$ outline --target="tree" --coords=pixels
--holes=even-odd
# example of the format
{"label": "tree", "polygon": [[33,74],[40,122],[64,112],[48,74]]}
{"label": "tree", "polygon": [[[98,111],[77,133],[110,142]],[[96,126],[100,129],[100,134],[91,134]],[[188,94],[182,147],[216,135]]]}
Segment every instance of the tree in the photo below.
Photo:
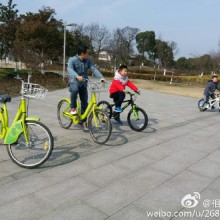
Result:
{"label": "tree", "polygon": [[14,45],[15,35],[17,29],[19,24],[18,14],[18,10],[14,8],[16,8],[16,4],[13,4],[13,0],[9,0],[8,3],[8,5],[2,5],[0,2],[0,20],[4,23],[0,24],[0,47],[1,45],[0,52],[1,59],[3,54],[6,56],[4,57],[8,57],[8,56],[12,50]]}
{"label": "tree", "polygon": [[92,43],[93,48],[96,53],[97,58],[102,50],[105,50],[109,42],[110,33],[108,29],[104,26],[100,26],[100,25],[96,23],[92,23],[92,24],[86,26],[85,29],[85,33],[89,38]]}
{"label": "tree", "polygon": [[172,49],[167,42],[157,39],[156,42],[156,58],[158,58],[160,62],[163,67],[168,67],[172,66],[174,62],[174,58]]}
{"label": "tree", "polygon": [[168,44],[171,48],[174,56],[178,54],[179,50],[176,42],[172,41],[170,42],[168,42]]}
{"label": "tree", "polygon": [[[77,49],[79,45],[85,45],[92,49],[92,45],[89,36],[86,36],[83,31],[83,28],[80,26],[79,26],[73,31],[67,31],[67,40],[66,55],[69,56],[75,55],[77,53]],[[91,53],[93,53],[92,51]]]}
{"label": "tree", "polygon": [[28,68],[32,69],[36,69],[39,64],[43,63],[48,60],[55,60],[59,58],[60,54],[62,54],[63,36],[63,25],[62,21],[59,21],[54,18],[55,13],[54,9],[48,7],[44,7],[37,13],[32,13],[30,12],[25,15],[21,15],[21,23],[19,28],[16,33],[15,48],[15,53],[21,61],[25,62]]}
{"label": "tree", "polygon": [[144,54],[145,52],[147,53],[150,60],[154,60],[155,59],[156,49],[156,45],[155,32],[153,31],[144,31],[146,32],[141,32],[136,35],[137,48],[138,50],[143,56],[144,58]]}
{"label": "tree", "polygon": [[121,63],[128,63],[129,56],[133,53],[134,49],[132,48],[134,47],[133,43],[135,39],[136,35],[139,30],[136,28],[126,27],[122,29],[118,28],[114,30],[109,44],[108,49],[109,52],[112,56],[114,64],[117,65]]}
{"label": "tree", "polygon": [[188,70],[190,66],[189,64],[189,60],[188,59],[184,57],[180,57],[176,62],[176,65],[175,65],[177,69],[182,70]]}
{"label": "tree", "polygon": [[194,58],[194,64],[196,65],[197,69],[201,71],[202,72],[208,71],[212,71],[213,69],[213,61],[210,55],[209,54],[205,54],[199,57]]}

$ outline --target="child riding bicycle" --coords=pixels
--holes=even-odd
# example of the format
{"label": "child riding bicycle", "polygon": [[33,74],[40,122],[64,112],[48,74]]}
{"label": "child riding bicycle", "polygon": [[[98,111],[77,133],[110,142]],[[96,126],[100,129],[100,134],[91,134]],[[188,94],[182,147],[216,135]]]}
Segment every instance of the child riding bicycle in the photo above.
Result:
{"label": "child riding bicycle", "polygon": [[[128,67],[125,65],[121,65],[117,71],[116,70],[114,78],[110,86],[109,93],[110,91],[110,98],[113,98],[113,100],[115,103],[115,112],[120,113],[122,112],[121,106],[123,101],[124,101],[125,95],[125,87],[127,86],[133,90],[134,91],[140,94],[140,92],[138,88],[129,80],[127,75],[128,71]],[[120,123],[122,123],[120,119],[120,117],[118,117],[114,119]]]}
{"label": "child riding bicycle", "polygon": [[204,95],[203,99],[204,97],[204,101],[203,108],[207,103],[208,105],[208,102],[210,98],[214,99],[215,97],[215,90],[219,90],[220,92],[220,85],[218,85],[218,77],[217,75],[213,75],[211,80],[209,80],[204,90],[203,97]]}

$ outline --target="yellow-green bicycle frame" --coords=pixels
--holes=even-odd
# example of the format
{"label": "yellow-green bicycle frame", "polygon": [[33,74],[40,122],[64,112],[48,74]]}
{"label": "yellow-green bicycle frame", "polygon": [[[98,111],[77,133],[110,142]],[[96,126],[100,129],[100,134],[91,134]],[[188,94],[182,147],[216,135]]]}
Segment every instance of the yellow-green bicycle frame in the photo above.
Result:
{"label": "yellow-green bicycle frame", "polygon": [[66,100],[69,104],[64,110],[63,113],[64,116],[71,119],[72,120],[74,124],[78,124],[79,122],[84,120],[92,113],[94,115],[94,119],[95,125],[97,128],[98,124],[96,117],[95,110],[98,109],[103,109],[97,106],[97,104],[96,93],[94,92],[91,93],[91,98],[89,103],[84,113],[81,116],[81,110],[79,101],[77,99],[77,110],[78,114],[77,115],[73,115],[67,110],[70,108],[70,99],[66,98],[63,98],[60,102],[61,104],[62,100]]}
{"label": "yellow-green bicycle frame", "polygon": [[27,117],[27,114],[26,101],[23,97],[20,102],[20,104],[15,117],[13,121],[11,126],[9,128],[9,120],[7,107],[6,103],[3,103],[2,107],[0,109],[0,118],[1,126],[0,135],[0,139],[4,139],[4,144],[12,144],[17,141],[21,133],[24,133],[25,141],[26,139],[26,144],[30,144],[28,137],[28,132],[25,125],[25,121],[31,120],[38,121],[41,119],[34,117]]}

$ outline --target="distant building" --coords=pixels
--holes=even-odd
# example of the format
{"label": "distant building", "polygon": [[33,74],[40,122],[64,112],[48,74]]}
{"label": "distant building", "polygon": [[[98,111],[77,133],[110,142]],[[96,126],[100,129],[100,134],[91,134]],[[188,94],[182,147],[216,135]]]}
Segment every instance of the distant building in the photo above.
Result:
{"label": "distant building", "polygon": [[105,69],[110,69],[112,68],[111,61],[111,57],[109,53],[107,52],[109,51],[101,51],[98,56],[98,58],[96,62],[96,63],[100,68]]}
{"label": "distant building", "polygon": [[98,60],[103,61],[110,62],[111,61],[111,57],[109,53],[106,51],[102,51],[99,53]]}

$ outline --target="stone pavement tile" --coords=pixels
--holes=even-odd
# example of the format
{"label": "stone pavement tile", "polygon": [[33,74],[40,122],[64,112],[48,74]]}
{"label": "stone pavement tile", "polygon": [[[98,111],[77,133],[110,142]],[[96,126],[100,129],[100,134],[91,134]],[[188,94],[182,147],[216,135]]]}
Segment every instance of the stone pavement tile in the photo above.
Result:
{"label": "stone pavement tile", "polygon": [[10,182],[16,180],[11,176],[6,176],[1,178],[0,179],[0,185],[3,185]]}
{"label": "stone pavement tile", "polygon": [[58,166],[48,169],[44,171],[40,172],[40,174],[42,177],[50,179],[52,182],[56,183],[61,182],[74,177],[78,175],[89,171],[90,169],[91,171],[91,166],[88,166],[90,165],[84,163],[79,159],[80,160],[73,161],[73,162]]}
{"label": "stone pavement tile", "polygon": [[213,152],[209,155],[208,155],[206,159],[214,161],[220,163],[220,149],[217,149],[217,150]]}
{"label": "stone pavement tile", "polygon": [[11,160],[9,155],[8,154],[7,149],[5,145],[3,145],[3,139],[1,144],[0,142],[0,145],[1,151],[0,158],[1,162],[8,160]]}
{"label": "stone pavement tile", "polygon": [[[181,201],[184,195],[180,192],[173,188],[167,187],[166,187],[162,185],[152,191],[142,197],[133,203],[135,205],[143,209],[147,212],[173,212],[171,213],[178,211],[182,209]],[[169,219],[171,218],[163,217],[158,216],[162,219]]]}
{"label": "stone pavement tile", "polygon": [[35,195],[49,202],[54,201],[51,205],[52,207],[57,208],[63,206],[64,206],[69,203],[75,202],[88,194],[97,190],[98,190],[98,187],[86,181],[79,177],[74,177],[76,178],[69,179],[57,184],[51,186],[45,187],[46,188],[36,192]]}
{"label": "stone pavement tile", "polygon": [[200,129],[195,129],[197,130],[192,131],[191,135],[196,136],[196,137],[204,139],[204,138],[211,139],[211,137],[215,136],[216,132],[217,134],[217,129],[215,132],[211,131],[208,130],[211,129],[212,125],[206,125],[206,127],[202,128],[200,126]]}
{"label": "stone pavement tile", "polygon": [[188,170],[192,171],[211,178],[213,179],[219,177],[220,173],[219,171],[220,169],[220,163],[206,159],[203,159],[189,167]]}
{"label": "stone pavement tile", "polygon": [[183,196],[191,192],[201,192],[211,184],[213,180],[209,178],[204,176],[197,173],[192,172],[187,170],[184,170],[163,184],[164,186],[172,188],[177,190],[183,193]]}
{"label": "stone pavement tile", "polygon": [[1,215],[0,218],[3,219],[2,216],[6,216],[6,220],[19,220],[38,219],[43,216],[50,213],[54,209],[51,209],[49,204],[45,201],[39,198],[32,194],[27,196],[26,196],[5,205],[0,206],[0,211]]}
{"label": "stone pavement tile", "polygon": [[[186,212],[191,213],[191,217],[181,217],[183,218],[178,217],[172,218],[176,220],[182,219],[187,220],[194,219],[198,220],[205,219],[215,220],[219,220],[220,216],[220,211],[219,202],[217,203],[215,203],[216,199],[218,202],[220,199],[220,193],[217,192],[213,190],[207,189],[200,193],[201,196],[199,200],[198,201],[198,205],[197,205],[193,208],[184,208],[181,212],[186,215]],[[218,204],[218,207],[215,207],[215,204]],[[194,215],[193,217],[193,213],[194,211]]]}
{"label": "stone pavement tile", "polygon": [[150,217],[147,216],[147,212],[144,210],[134,205],[129,205],[115,214],[106,220],[157,220],[155,219],[160,220],[160,218]]}
{"label": "stone pavement tile", "polygon": [[156,135],[151,135],[142,139],[140,139],[134,142],[127,143],[126,145],[118,146],[112,148],[109,150],[119,155],[123,156],[127,156],[137,152],[139,152],[146,149],[163,142],[162,140],[158,139]]}
{"label": "stone pavement tile", "polygon": [[[182,171],[188,167],[192,164],[200,160],[206,155],[204,152],[202,152],[191,150],[181,150],[171,154],[171,155],[151,165],[151,167],[155,168],[168,173],[175,175]],[[167,146],[169,149],[169,144],[167,141]]]}
{"label": "stone pavement tile", "polygon": [[91,207],[86,204],[81,202],[74,205],[65,207],[66,208],[58,209],[57,211],[53,212],[52,213],[41,218],[39,219],[42,220],[103,220],[107,218],[108,216],[98,210]]}
{"label": "stone pavement tile", "polygon": [[9,159],[0,163],[0,178],[3,177],[8,176],[14,174],[18,172],[22,172],[23,170],[23,168],[22,168],[17,165],[9,158],[7,158]]}
{"label": "stone pavement tile", "polygon": [[158,145],[150,147],[147,149],[140,152],[141,154],[146,155],[146,156],[155,160],[160,160],[169,156],[175,151],[169,148],[166,148],[167,145],[166,142],[164,143],[162,143]]}
{"label": "stone pavement tile", "polygon": [[141,196],[145,194],[158,186],[171,177],[170,175],[150,168],[151,169],[144,169],[109,185],[104,188],[99,190],[85,198],[85,201],[90,205],[100,210],[108,215],[111,215],[133,202]]}
{"label": "stone pavement tile", "polygon": [[178,128],[166,129],[166,128],[158,133],[158,138],[164,141],[166,141],[171,140],[175,138],[175,139],[180,137],[187,133],[189,133],[189,129],[188,128],[184,129],[184,126],[181,126],[181,128],[177,127]]}
{"label": "stone pavement tile", "polygon": [[189,134],[185,134],[187,135],[180,136],[168,141],[167,143],[171,149],[176,150],[193,150],[205,152],[210,153],[214,151],[218,148],[218,145],[216,143],[216,137],[214,140],[210,140],[205,137],[201,137],[199,138],[195,135]]}
{"label": "stone pavement tile", "polygon": [[196,121],[191,122],[193,123],[191,124],[196,125],[202,128],[204,128],[210,125],[212,125],[216,123],[217,121],[218,123],[218,117],[219,113],[217,112],[204,112],[205,114],[200,115],[205,117],[200,120]]}
{"label": "stone pavement tile", "polygon": [[1,186],[0,187],[0,205],[2,205],[20,198],[21,197],[27,196],[27,195],[49,186],[53,184],[52,182],[38,174],[35,174],[12,182],[10,182]]}
{"label": "stone pavement tile", "polygon": [[126,176],[131,173],[130,171],[116,165],[111,163],[103,166],[96,169],[91,170],[81,175],[82,178],[96,185],[101,187],[105,187],[106,185],[110,184],[115,181],[121,178]]}
{"label": "stone pavement tile", "polygon": [[220,177],[218,177],[218,178],[214,180],[214,181],[208,188],[212,190],[217,191],[219,194],[220,192]]}
{"label": "stone pavement tile", "polygon": [[207,126],[207,127],[200,129],[203,131],[200,133],[196,133],[198,132],[192,133],[199,136],[202,136],[202,134],[208,138],[210,141],[213,137],[214,138],[219,135],[219,130],[220,122],[219,122],[216,124]]}
{"label": "stone pavement tile", "polygon": [[100,152],[92,154],[92,155],[85,157],[82,158],[81,161],[93,167],[93,168],[97,168],[104,165],[112,162],[122,157],[115,153],[114,153],[109,150],[105,150]]}
{"label": "stone pavement tile", "polygon": [[118,167],[123,168],[132,172],[134,172],[141,169],[145,167],[145,168],[151,164],[155,162],[155,160],[151,159],[144,155],[140,153],[136,153],[131,155],[120,159],[116,161],[112,162],[112,164]]}

